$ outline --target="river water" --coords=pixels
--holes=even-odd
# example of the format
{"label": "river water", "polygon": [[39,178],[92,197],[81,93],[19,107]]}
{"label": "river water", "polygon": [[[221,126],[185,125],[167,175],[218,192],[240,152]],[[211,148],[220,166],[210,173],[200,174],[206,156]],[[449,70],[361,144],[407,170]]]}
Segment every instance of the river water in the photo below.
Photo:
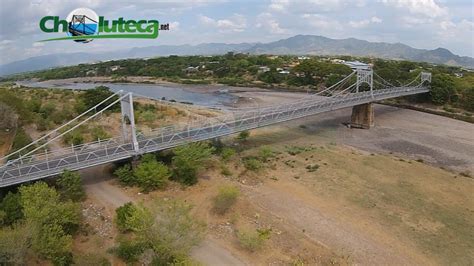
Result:
{"label": "river water", "polygon": [[131,92],[137,95],[141,95],[156,99],[163,99],[163,97],[168,101],[173,100],[180,102],[192,103],[198,105],[215,108],[224,108],[235,103],[238,97],[225,92],[224,86],[222,92],[214,92],[210,93],[206,92],[201,93],[182,88],[177,85],[171,86],[152,84],[122,83],[81,83],[50,81],[21,81],[17,84],[25,86],[40,88],[56,88],[78,90],[85,90],[100,86],[108,86],[112,91],[117,92],[121,90],[125,92]]}

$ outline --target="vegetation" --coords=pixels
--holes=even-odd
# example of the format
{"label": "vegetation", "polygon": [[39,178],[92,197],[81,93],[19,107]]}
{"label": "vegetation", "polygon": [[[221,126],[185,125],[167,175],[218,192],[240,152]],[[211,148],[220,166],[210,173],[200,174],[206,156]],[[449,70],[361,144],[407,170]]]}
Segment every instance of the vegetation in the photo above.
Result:
{"label": "vegetation", "polygon": [[240,245],[244,248],[252,252],[254,252],[260,250],[263,246],[266,241],[270,238],[271,229],[258,229],[254,231],[247,230],[245,231],[241,231],[237,232],[237,237]]}
{"label": "vegetation", "polygon": [[246,130],[247,131],[242,131],[238,134],[237,139],[237,140],[241,141],[245,141],[249,138],[250,134],[250,132]]}
{"label": "vegetation", "polygon": [[23,212],[21,202],[21,198],[19,193],[8,192],[6,196],[3,199],[0,204],[0,224],[6,226],[4,225],[10,226],[23,218]]}
{"label": "vegetation", "polygon": [[223,214],[225,213],[235,204],[240,193],[238,188],[234,186],[223,186],[219,188],[219,190],[218,194],[214,199],[214,211],[219,214]]}
{"label": "vegetation", "polygon": [[172,200],[173,201],[159,201],[153,202],[152,206],[148,208],[142,205],[131,205],[121,210],[130,210],[121,219],[117,218],[116,221],[122,220],[125,225],[133,234],[133,240],[122,241],[116,251],[119,256],[128,262],[136,261],[141,254],[147,249],[151,250],[153,254],[153,264],[159,265],[178,264],[189,261],[189,251],[202,240],[204,235],[205,225],[202,223],[193,219],[190,213],[192,207],[184,202]]}
{"label": "vegetation", "polygon": [[169,171],[168,167],[161,162],[156,161],[156,159],[146,161],[142,161],[134,170],[134,175],[136,184],[141,188],[143,192],[148,192],[153,190],[160,189],[164,188],[167,184],[168,180],[171,175]]}
{"label": "vegetation", "polygon": [[119,181],[124,185],[128,185],[131,186],[135,184],[135,178],[133,174],[133,171],[130,164],[126,164],[118,168],[114,171],[114,175],[118,177]]}
{"label": "vegetation", "polygon": [[243,160],[244,167],[248,170],[253,171],[257,171],[263,168],[263,164],[262,163],[258,158],[249,156],[250,157],[244,157]]}
{"label": "vegetation", "polygon": [[173,170],[173,178],[179,182],[186,185],[192,185],[198,182],[197,175],[199,170],[203,168],[215,149],[205,142],[197,142],[182,146],[174,149],[173,151],[175,155],[172,160]]}
{"label": "vegetation", "polygon": [[123,233],[132,229],[129,224],[126,223],[135,215],[134,211],[135,213],[137,207],[130,202],[123,205],[116,209],[116,220],[115,220],[118,227]]}
{"label": "vegetation", "polygon": [[166,165],[161,162],[157,161],[155,156],[151,154],[146,154],[148,155],[143,156],[139,164],[133,170],[130,164],[126,164],[118,168],[114,173],[118,178],[123,185],[136,186],[140,187],[143,192],[149,192],[153,190],[165,188],[171,175],[169,169]]}
{"label": "vegetation", "polygon": [[66,170],[60,176],[56,181],[56,186],[63,200],[71,200],[75,202],[81,201],[85,199],[85,193],[84,189],[82,185],[82,180],[80,176],[77,172],[73,172]]}

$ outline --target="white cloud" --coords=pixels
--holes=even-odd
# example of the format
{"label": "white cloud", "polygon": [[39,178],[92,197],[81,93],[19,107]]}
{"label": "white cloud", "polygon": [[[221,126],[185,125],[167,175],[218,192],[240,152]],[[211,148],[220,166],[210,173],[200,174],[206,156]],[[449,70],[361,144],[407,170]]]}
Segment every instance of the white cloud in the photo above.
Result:
{"label": "white cloud", "polygon": [[282,34],[286,33],[286,30],[282,28],[281,27],[278,21],[273,16],[273,15],[267,12],[266,12],[259,14],[256,19],[256,27],[258,28],[262,28],[274,34]]}
{"label": "white cloud", "polygon": [[409,13],[416,14],[427,16],[432,18],[447,15],[448,11],[447,8],[439,6],[434,0],[381,0],[381,2],[387,5],[392,6],[397,8],[408,9]]}
{"label": "white cloud", "polygon": [[306,13],[316,13],[332,11],[340,9],[348,5],[362,6],[366,5],[364,0],[350,1],[352,0],[304,0],[294,1],[290,2],[289,0],[272,0],[268,8],[270,12],[274,11],[278,12],[289,13],[297,13],[301,14]]}
{"label": "white cloud", "polygon": [[354,28],[363,28],[368,26],[371,24],[378,24],[382,22],[382,19],[379,18],[374,16],[375,17],[369,18],[371,19],[366,19],[358,21],[349,21],[348,25]]}
{"label": "white cloud", "polygon": [[217,20],[203,15],[199,15],[198,18],[201,24],[211,27],[215,27],[217,28],[222,32],[240,32],[244,31],[247,26],[246,18],[242,15],[238,14],[235,14],[230,17],[226,19],[219,19]]}
{"label": "white cloud", "polygon": [[323,31],[332,32],[339,31],[343,29],[342,25],[339,21],[327,16],[316,14],[303,14],[301,17],[306,20],[307,23],[313,28],[318,29]]}

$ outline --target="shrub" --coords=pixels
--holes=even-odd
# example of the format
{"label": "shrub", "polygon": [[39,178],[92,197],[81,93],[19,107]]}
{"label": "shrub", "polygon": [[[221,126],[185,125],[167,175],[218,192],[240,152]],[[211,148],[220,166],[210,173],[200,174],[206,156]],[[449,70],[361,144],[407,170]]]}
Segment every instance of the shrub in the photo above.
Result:
{"label": "shrub", "polygon": [[[124,213],[126,226],[133,234],[133,242],[121,242],[120,246],[116,249],[118,256],[127,261],[135,261],[142,252],[146,249],[152,250],[154,257],[153,262],[159,265],[168,265],[188,261],[188,255],[192,248],[198,244],[203,239],[206,226],[201,222],[194,219],[190,214],[192,207],[186,203],[174,200],[168,201],[159,200],[152,203],[148,209],[142,205],[135,205],[127,204],[119,211]],[[117,220],[119,219],[117,214]]]}
{"label": "shrub", "polygon": [[219,188],[219,190],[218,194],[214,199],[214,208],[215,212],[219,214],[223,214],[227,212],[235,203],[239,194],[239,191],[237,187],[233,186],[223,186]]}
{"label": "shrub", "polygon": [[136,208],[130,201],[122,206],[118,207],[115,211],[116,211],[116,217],[115,221],[117,225],[118,228],[123,232],[130,230],[131,230],[130,226],[128,224],[128,219],[134,215],[134,212]]}
{"label": "shrub", "polygon": [[237,235],[238,240],[240,245],[244,248],[252,252],[254,252],[261,249],[264,245],[265,241],[269,239],[271,230],[269,229],[258,229],[255,231],[246,231],[238,232]]}
{"label": "shrub", "polygon": [[274,157],[274,153],[271,149],[267,147],[264,147],[260,149],[259,153],[259,157],[262,162],[267,162],[268,160],[269,159]]}
{"label": "shrub", "polygon": [[158,189],[164,188],[167,184],[168,180],[171,175],[167,166],[162,163],[155,160],[146,161],[142,162],[138,165],[134,171],[134,175],[136,179],[136,182],[143,192],[148,192],[153,190]]}
{"label": "shrub", "polygon": [[18,150],[19,149],[31,143],[32,141],[31,137],[21,128],[19,128],[14,138],[12,147],[12,151]]}
{"label": "shrub", "polygon": [[172,160],[173,168],[173,178],[183,184],[188,185],[192,185],[197,183],[197,174],[200,169],[204,167],[204,163],[207,161],[214,151],[214,148],[209,146],[209,144],[204,142],[196,142],[198,143],[193,143],[173,149],[175,155]]}
{"label": "shrub", "polygon": [[248,170],[252,171],[256,171],[260,170],[263,166],[262,162],[257,159],[258,158],[252,157],[246,157],[242,159],[244,160],[243,161],[244,167]]}
{"label": "shrub", "polygon": [[221,164],[221,174],[225,176],[231,176],[232,174],[232,173],[227,166],[223,164],[222,166]]}
{"label": "shrub", "polygon": [[105,131],[103,127],[98,126],[93,128],[92,128],[91,132],[93,140],[95,141],[98,140],[103,140],[108,139],[112,136]]}
{"label": "shrub", "polygon": [[223,148],[220,154],[221,157],[223,161],[227,162],[236,154],[235,150],[231,148],[226,147],[224,148]]}
{"label": "shrub", "polygon": [[63,136],[63,140],[66,144],[70,145],[74,145],[74,146],[83,144],[84,142],[84,138],[81,132],[74,130],[68,133]]}
{"label": "shrub", "polygon": [[145,251],[146,247],[145,243],[134,241],[127,240],[123,240],[121,241],[120,241],[118,246],[116,250],[116,253],[119,258],[128,263],[132,263],[137,262],[141,254]]}
{"label": "shrub", "polygon": [[237,140],[241,141],[245,141],[249,138],[250,134],[250,132],[246,130],[241,132],[240,132],[237,137]]}
{"label": "shrub", "polygon": [[69,199],[73,201],[80,201],[84,200],[85,196],[85,192],[82,185],[82,180],[79,174],[75,172],[73,172],[66,170],[60,176],[56,181],[56,185],[60,194],[63,199]]}
{"label": "shrub", "polygon": [[133,172],[130,165],[128,164],[127,164],[120,167],[114,171],[114,175],[117,176],[120,182],[125,185],[134,185],[136,182],[136,180],[133,174]]}

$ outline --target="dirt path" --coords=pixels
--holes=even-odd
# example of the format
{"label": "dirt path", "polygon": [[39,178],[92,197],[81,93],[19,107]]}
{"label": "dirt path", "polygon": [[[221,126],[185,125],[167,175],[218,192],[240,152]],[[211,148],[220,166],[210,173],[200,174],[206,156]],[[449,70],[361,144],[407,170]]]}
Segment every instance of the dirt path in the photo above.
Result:
{"label": "dirt path", "polygon": [[[111,178],[107,176],[104,166],[98,166],[100,167],[91,168],[84,170],[81,172],[84,177],[84,183],[86,192],[89,197],[95,200],[97,204],[105,207],[113,215],[116,208],[128,202],[133,202],[134,199],[122,191],[122,189],[116,186],[111,183]],[[193,258],[205,265],[214,265],[218,266],[225,265],[248,265],[238,258],[226,249],[219,245],[219,243],[212,238],[208,237],[198,246],[192,250],[191,255]]]}

